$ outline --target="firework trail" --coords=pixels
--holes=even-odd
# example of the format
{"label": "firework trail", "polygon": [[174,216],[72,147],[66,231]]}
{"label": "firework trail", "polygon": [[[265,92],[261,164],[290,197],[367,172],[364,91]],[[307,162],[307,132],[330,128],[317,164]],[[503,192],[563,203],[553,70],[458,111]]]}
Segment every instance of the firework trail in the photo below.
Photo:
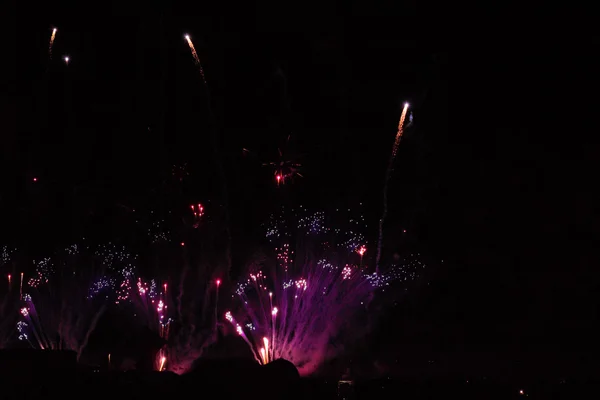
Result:
{"label": "firework trail", "polygon": [[176,298],[178,319],[181,320],[183,319],[183,312],[182,303],[183,305],[184,284],[186,280],[187,275],[189,271],[189,267],[185,266],[182,272],[178,290],[178,294]]}
{"label": "firework trail", "polygon": [[[106,271],[102,276],[94,281],[88,292],[88,299],[105,298],[121,309],[131,313],[140,323],[148,328],[158,336],[165,343],[169,340],[172,320],[169,316],[169,312],[172,308],[170,293],[168,283],[160,283],[155,279],[146,280],[137,275],[137,256],[133,255],[123,246],[117,246],[110,243],[99,248],[94,255],[96,260]],[[156,370],[163,371],[168,364],[167,348],[164,344],[156,354],[154,365]]]}
{"label": "firework trail", "polygon": [[[332,246],[332,236],[342,236],[342,230],[328,227],[323,224],[324,217],[322,213],[315,213],[313,217],[299,217],[297,236],[302,236],[301,245],[291,246],[297,250],[291,250],[289,245],[278,246],[276,261],[262,259],[250,265],[247,272],[239,283],[233,296],[235,307],[224,314],[226,319],[239,336],[247,343],[258,363],[265,364],[279,358],[287,359],[295,365],[303,376],[312,374],[327,360],[344,349],[340,346],[332,346],[332,342],[349,341],[355,340],[363,334],[367,324],[358,324],[357,319],[366,311],[373,294],[398,281],[408,282],[415,279],[423,265],[416,256],[402,263],[391,267],[386,275],[375,273],[369,274],[353,261],[359,261],[361,247],[349,244],[347,240],[338,239],[339,246]],[[286,240],[292,235],[279,234]]]}
{"label": "firework trail", "polygon": [[[205,348],[215,340],[218,287],[222,284],[220,280],[211,281],[206,272],[201,269],[194,271],[187,267],[183,269],[180,281],[174,293],[167,291],[167,283],[163,284],[160,291],[156,290],[157,286],[153,279],[149,284],[138,278],[137,286],[131,299],[136,315],[143,318],[142,323],[160,336],[164,344],[155,356],[155,370],[160,371],[168,370],[180,374],[189,371],[194,361],[201,356]],[[209,312],[210,306],[214,302],[214,313]],[[176,316],[171,316],[176,308]]]}
{"label": "firework trail", "polygon": [[[143,320],[143,324],[149,328],[159,336],[164,342],[168,341],[172,319],[168,317],[169,306],[168,289],[168,284],[164,282],[159,291],[155,280],[153,279],[148,282],[143,281],[142,278],[138,278],[136,288],[132,289],[132,293],[130,297],[136,311],[135,316],[140,316]],[[162,346],[158,352],[155,359],[155,368],[159,371],[164,371],[166,360],[166,346]]]}
{"label": "firework trail", "polygon": [[52,49],[57,31],[57,28],[53,28],[49,43],[49,58],[51,61],[52,57]]}
{"label": "firework trail", "polygon": [[219,154],[217,138],[217,126],[215,117],[214,117],[211,105],[210,94],[201,63],[189,34],[185,34],[184,37],[187,42],[194,59],[195,64],[199,69],[206,92],[207,107],[213,127],[213,133],[212,137],[213,143],[213,150],[220,178],[223,202],[225,213],[225,229],[227,237],[226,245],[227,249],[226,253],[227,259],[227,275],[229,275],[231,271],[232,261],[231,250],[232,242],[230,218],[228,203],[228,194],[226,177],[222,162],[222,159]]}
{"label": "firework trail", "polygon": [[203,81],[206,86],[206,81],[203,69],[200,60],[196,51],[193,43],[191,40],[190,36],[187,34],[184,36],[187,42],[193,57],[195,65],[198,67]]}
{"label": "firework trail", "polygon": [[218,291],[223,282],[213,279],[211,273],[204,268],[191,269],[187,267],[185,273],[181,278],[186,280],[179,285],[180,292],[177,296],[178,306],[178,312],[182,316],[175,322],[178,328],[173,330],[166,349],[166,362],[168,370],[179,374],[187,372],[191,369],[193,362],[203,354],[205,349],[216,341],[216,328],[215,313],[217,309]]}
{"label": "firework trail", "polygon": [[90,299],[88,290],[95,274],[93,269],[86,270],[81,268],[81,259],[73,253],[69,253],[75,264],[69,261],[60,260],[56,265],[48,258],[37,262],[33,276],[27,280],[26,288],[27,292],[23,294],[20,312],[22,317],[17,326],[20,340],[28,341],[34,348],[58,350],[65,349],[75,351],[79,360],[87,344],[88,340],[105,310],[106,305],[102,298]]}
{"label": "firework trail", "polygon": [[383,227],[388,210],[387,200],[388,186],[392,171],[399,144],[403,134],[403,128],[404,122],[408,108],[408,103],[405,104],[399,120],[398,128],[393,147],[386,172],[384,183],[383,198],[383,212],[379,222],[379,231],[376,258],[376,270],[378,273],[380,264],[383,234]]}

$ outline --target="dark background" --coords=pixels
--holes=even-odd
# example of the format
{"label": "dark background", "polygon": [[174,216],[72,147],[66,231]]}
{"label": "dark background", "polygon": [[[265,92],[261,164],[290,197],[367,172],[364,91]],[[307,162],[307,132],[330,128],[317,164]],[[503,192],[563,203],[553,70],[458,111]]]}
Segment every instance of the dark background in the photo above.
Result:
{"label": "dark background", "polygon": [[[52,4],[33,10],[19,9],[6,64],[13,71],[2,97],[2,239],[11,243],[38,248],[77,239],[87,233],[110,237],[119,229],[112,223],[115,204],[131,205],[150,201],[175,164],[187,162],[191,173],[182,200],[224,202],[205,102],[206,94],[182,34],[190,33],[204,67],[218,126],[218,160],[224,164],[234,246],[240,246],[276,204],[287,203],[323,207],[348,206],[364,201],[372,230],[368,234],[374,249],[384,175],[403,101],[410,102],[415,122],[401,143],[390,191],[390,212],[386,232],[387,253],[419,249],[431,260],[427,281],[385,320],[380,330],[391,332],[383,351],[410,352],[488,351],[505,354],[539,352],[560,358],[569,352],[598,354],[598,254],[593,248],[598,222],[593,160],[597,157],[597,137],[582,121],[590,108],[582,99],[576,111],[570,107],[573,82],[563,79],[593,71],[589,54],[549,27],[532,26],[529,20],[504,24],[500,15],[458,36],[456,25],[433,22],[426,7],[407,3],[396,7],[378,2],[354,2],[342,8],[325,5],[287,9],[271,4],[258,7],[195,3],[167,6],[155,2],[125,6],[116,1],[78,7]],[[303,177],[277,189],[269,169],[259,164],[273,160],[290,133],[292,151],[301,155]],[[59,28],[50,64],[46,48],[52,25]],[[72,57],[68,68],[60,60],[65,53]],[[252,149],[254,156],[243,157],[242,148]],[[597,86],[597,78],[584,82],[591,89]]]}

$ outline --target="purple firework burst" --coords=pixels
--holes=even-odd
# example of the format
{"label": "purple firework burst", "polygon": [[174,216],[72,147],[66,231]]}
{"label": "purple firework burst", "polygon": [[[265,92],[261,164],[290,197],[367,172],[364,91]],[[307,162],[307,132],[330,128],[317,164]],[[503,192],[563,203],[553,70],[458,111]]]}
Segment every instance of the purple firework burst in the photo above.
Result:
{"label": "purple firework burst", "polygon": [[[391,267],[385,274],[369,273],[367,269],[360,266],[365,249],[359,241],[339,240],[336,236],[348,230],[330,228],[325,225],[325,218],[321,212],[311,217],[301,217],[296,234],[279,232],[279,238],[286,240],[295,236],[296,246],[285,242],[276,248],[276,262],[270,262],[264,257],[250,266],[233,295],[236,305],[232,310],[225,313],[225,318],[250,347],[257,361],[263,365],[279,358],[287,359],[296,365],[302,375],[311,375],[327,360],[338,354],[342,349],[339,338],[355,339],[365,332],[356,321],[362,312],[369,313],[367,307],[377,291],[383,290],[394,281],[410,281],[418,277],[418,271],[424,267],[416,254],[408,260]],[[363,238],[354,226],[346,236]],[[273,229],[269,229],[267,235],[269,239],[274,238]]]}
{"label": "purple firework burst", "polygon": [[188,372],[194,361],[201,356],[205,348],[214,342],[216,329],[215,320],[217,308],[218,292],[221,280],[212,278],[208,271],[201,268],[195,270],[185,267],[179,281],[174,285],[163,283],[157,288],[156,281],[152,279],[148,282],[138,277],[137,285],[129,297],[134,310],[134,315],[140,322],[158,335],[165,343],[155,355],[154,368],[159,371],[167,370],[180,374]]}
{"label": "purple firework burst", "polygon": [[79,359],[86,346],[89,338],[105,309],[105,301],[101,299],[90,299],[88,289],[94,275],[93,268],[87,269],[81,267],[90,265],[86,261],[77,257],[77,253],[68,252],[66,258],[60,257],[55,266],[50,257],[35,263],[36,267],[34,272],[23,288],[20,310],[21,318],[17,324],[19,339],[29,342],[32,347],[42,349],[63,349],[75,351]]}

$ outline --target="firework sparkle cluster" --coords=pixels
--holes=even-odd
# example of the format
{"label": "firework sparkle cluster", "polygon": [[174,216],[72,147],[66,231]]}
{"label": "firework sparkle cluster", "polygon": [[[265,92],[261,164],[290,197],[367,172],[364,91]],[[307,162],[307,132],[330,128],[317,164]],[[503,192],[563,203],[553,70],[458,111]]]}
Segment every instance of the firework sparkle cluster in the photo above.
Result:
{"label": "firework sparkle cluster", "polygon": [[[274,261],[270,263],[264,260],[250,264],[246,273],[238,283],[232,296],[233,307],[225,312],[225,318],[233,329],[249,346],[257,362],[265,364],[282,357],[294,363],[303,375],[314,373],[328,359],[336,355],[343,347],[330,345],[342,336],[346,339],[356,339],[363,331],[352,326],[359,314],[370,312],[368,307],[375,294],[396,283],[407,283],[417,279],[424,266],[417,254],[412,254],[407,259],[390,266],[384,273],[372,272],[362,266],[363,257],[368,250],[361,228],[367,227],[362,217],[346,217],[346,222],[339,226],[327,224],[340,220],[339,208],[329,219],[324,212],[309,213],[306,208],[301,207],[296,211],[292,209],[287,214],[284,209],[276,215],[272,215],[266,225],[266,238],[276,246]],[[291,226],[296,230],[285,229]]]}
{"label": "firework sparkle cluster", "polygon": [[18,340],[28,343],[31,347],[42,350],[71,350],[76,352],[79,358],[86,347],[90,336],[105,309],[105,303],[92,301],[88,298],[88,287],[93,280],[90,271],[78,268],[77,258],[79,254],[79,246],[71,245],[63,253],[34,262],[34,269],[29,280],[22,271],[19,282],[10,282],[8,291],[15,294],[12,299],[19,299],[11,305],[19,310],[19,319],[15,322],[14,331]]}
{"label": "firework sparkle cluster", "polygon": [[89,288],[88,298],[93,298],[97,296],[102,295],[116,304],[128,300],[131,294],[135,280],[136,256],[131,254],[124,246],[119,246],[109,243],[95,251],[95,256],[105,273],[95,280]]}
{"label": "firework sparkle cluster", "polygon": [[[355,320],[363,313],[370,313],[369,306],[377,292],[399,283],[406,284],[419,278],[419,272],[425,267],[417,253],[380,271],[379,265],[384,221],[387,213],[387,186],[402,133],[402,128],[408,104],[402,114],[386,177],[384,192],[384,212],[380,222],[375,273],[362,262],[370,250],[364,233],[367,226],[362,211],[351,209],[312,212],[304,207],[283,207],[271,216],[265,226],[266,238],[275,250],[273,257],[250,263],[234,287],[232,297],[226,296],[227,308],[220,306],[219,293],[222,281],[214,265],[194,270],[185,264],[179,281],[143,277],[137,268],[137,258],[124,247],[110,243],[100,247],[83,261],[82,245],[74,244],[58,255],[33,261],[33,271],[26,274],[5,268],[12,260],[12,252],[6,245],[0,249],[0,267],[8,282],[3,287],[0,309],[0,348],[14,337],[36,349],[69,349],[81,356],[100,318],[109,305],[131,313],[136,321],[157,333],[164,343],[155,357],[155,370],[187,371],[191,364],[215,338],[221,320],[248,345],[257,362],[264,365],[280,357],[292,361],[303,375],[314,373],[327,360],[340,352],[346,339],[355,340],[363,330],[356,328]],[[278,148],[279,161],[263,164],[272,168],[277,186],[302,175],[299,171],[302,165]],[[172,242],[165,220],[154,219],[144,231],[152,244]],[[189,205],[194,230],[205,225],[205,207],[198,202]],[[201,62],[190,36],[186,34],[185,39],[205,86],[206,78]],[[171,172],[175,180],[182,182],[189,176],[187,165],[174,165]],[[51,60],[57,29],[53,27],[47,54]],[[67,66],[71,60],[66,54],[62,59]],[[88,270],[79,266],[83,262],[91,266]]]}
{"label": "firework sparkle cluster", "polygon": [[283,206],[276,212],[271,214],[264,226],[266,232],[265,236],[268,241],[276,245],[281,249],[300,236],[321,238],[321,245],[325,247],[332,246],[345,249],[350,252],[354,252],[362,245],[367,244],[364,232],[367,227],[361,208],[362,202],[357,209],[350,209],[344,210],[336,209],[328,215],[323,211],[312,212],[307,208],[301,205],[295,209]]}

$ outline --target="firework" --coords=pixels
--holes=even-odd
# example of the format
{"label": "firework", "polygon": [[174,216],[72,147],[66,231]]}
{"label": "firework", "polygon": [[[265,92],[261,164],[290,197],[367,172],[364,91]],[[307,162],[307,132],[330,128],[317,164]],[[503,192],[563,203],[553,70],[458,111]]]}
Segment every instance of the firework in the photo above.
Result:
{"label": "firework", "polygon": [[8,246],[4,246],[1,248],[0,255],[0,267],[3,267],[10,262],[12,253],[14,252],[14,248],[12,251]]}
{"label": "firework", "polygon": [[362,265],[363,257],[367,250],[366,246],[365,245],[361,245],[356,251],[360,256],[360,263],[362,267]]}
{"label": "firework", "polygon": [[194,217],[194,221],[193,226],[194,228],[198,228],[200,224],[200,222],[204,214],[204,208],[202,204],[199,203],[195,205],[193,204],[190,206]]}
{"label": "firework", "polygon": [[29,279],[28,282],[29,287],[36,288],[43,284],[47,284],[51,275],[54,271],[51,263],[50,258],[46,258],[38,262],[34,261],[33,263],[36,265],[35,269],[34,276]]}
{"label": "firework", "polygon": [[70,59],[70,57],[68,56],[64,56],[63,58],[63,62],[64,61],[66,65],[69,65]]}
{"label": "firework", "polygon": [[[215,317],[215,323],[216,325],[218,321],[218,310],[219,290],[221,282],[221,281],[222,280],[218,279],[215,281],[216,285],[216,289],[214,313]],[[215,324],[215,330],[217,327]]]}
{"label": "firework", "polygon": [[177,180],[182,183],[184,179],[185,178],[189,176],[188,166],[187,168],[187,163],[185,163],[180,165],[176,165],[176,164],[172,166],[172,176]]}
{"label": "firework", "polygon": [[155,244],[160,243],[166,243],[171,241],[171,234],[169,230],[165,228],[166,224],[164,219],[161,220],[153,221],[147,231],[150,238],[151,243]]}
{"label": "firework", "polygon": [[[142,323],[158,335],[164,342],[168,342],[172,319],[169,316],[169,298],[167,295],[167,282],[159,287],[163,290],[158,291],[158,286],[155,280],[145,281],[138,276],[136,287],[132,289],[132,293],[129,298],[134,306],[135,312],[134,316],[140,318]],[[158,371],[163,371],[165,366],[166,358],[166,345],[159,350],[156,358],[155,367]]]}
{"label": "firework", "polygon": [[303,375],[312,373],[326,360],[335,355],[336,350],[330,348],[330,343],[347,329],[346,335],[351,336],[362,332],[351,327],[361,310],[365,310],[371,296],[376,290],[383,290],[393,282],[400,280],[413,280],[422,266],[419,262],[413,262],[394,268],[387,275],[367,274],[358,266],[349,264],[340,267],[324,259],[316,262],[307,262],[299,266],[299,271],[291,278],[288,273],[278,273],[273,268],[268,276],[260,270],[249,273],[247,279],[240,283],[234,297],[239,303],[238,308],[225,314],[226,318],[251,348],[258,363],[265,364],[280,357],[293,362]]}
{"label": "firework", "polygon": [[107,245],[100,246],[94,253],[94,257],[96,261],[100,266],[103,273],[90,284],[88,296],[90,298],[103,297],[110,300],[115,304],[122,302],[127,301],[132,293],[132,289],[135,282],[135,273],[137,256],[131,254],[125,247],[115,245],[109,242]]}
{"label": "firework", "polygon": [[[228,193],[225,173],[224,170],[219,153],[217,135],[216,129],[212,129],[212,139],[213,149],[218,170],[222,193],[222,198],[224,206],[225,222],[225,230],[227,238],[226,242],[227,272],[229,274],[231,270],[232,263],[231,246],[232,241],[228,203]],[[209,113],[212,126],[216,127],[217,123],[212,110],[210,97],[210,93],[201,63],[192,41],[189,35],[185,33],[184,37],[187,42],[197,67],[198,68],[204,84],[206,104]],[[181,246],[184,246],[183,241]],[[195,225],[197,226],[197,221]]]}
{"label": "firework", "polygon": [[320,238],[322,247],[335,248],[339,250],[345,249],[349,252],[354,252],[361,246],[366,244],[366,239],[363,232],[368,227],[360,206],[356,209],[337,209],[327,214],[321,211],[311,212],[303,206],[295,208],[289,208],[281,207],[279,211],[270,215],[265,227],[266,231],[265,235],[268,240],[282,249],[285,244],[289,245],[291,241],[307,237]]}
{"label": "firework", "polygon": [[[215,321],[218,310],[218,290],[221,283],[220,279],[211,281],[202,270],[193,271],[189,268],[184,268],[179,284],[176,289],[167,291],[168,285],[163,283],[161,292],[156,292],[156,285],[154,279],[146,284],[143,279],[138,278],[137,287],[131,297],[131,303],[134,307],[134,315],[146,326],[156,333],[164,343],[155,356],[155,370],[160,371],[168,370],[178,373],[183,373],[188,371],[195,360],[200,357],[206,347],[213,342],[216,329]],[[214,302],[214,313],[209,312],[210,306]]]}
{"label": "firework", "polygon": [[[204,350],[216,340],[216,327],[215,315],[217,311],[218,291],[222,284],[220,280],[214,280],[208,271],[201,268],[193,270],[186,267],[182,274],[177,293],[177,311],[178,318],[177,322],[178,330],[172,332],[170,340],[168,344],[166,356],[167,369],[177,373],[189,372],[193,362],[203,354]],[[210,306],[214,301],[214,307]],[[214,308],[214,313],[210,311]]]}
{"label": "firework", "polygon": [[[330,346],[333,340],[354,340],[364,332],[354,322],[365,312],[375,292],[384,290],[393,282],[399,281],[408,282],[414,280],[423,266],[416,256],[396,266],[392,266],[385,274],[369,273],[354,262],[363,256],[366,248],[342,237],[345,231],[357,235],[354,218],[349,229],[328,227],[324,213],[303,216],[302,209],[294,212],[298,225],[287,224],[298,228],[294,233],[279,232],[278,238],[288,241],[291,237],[296,237],[296,245],[285,243],[278,245],[274,263],[267,258],[261,259],[250,265],[244,279],[238,283],[233,298],[236,306],[225,313],[225,317],[235,331],[251,348],[255,358],[262,365],[282,357],[294,363],[303,376],[315,372],[322,363],[340,351],[342,347]],[[273,228],[269,227],[268,234],[273,239]]]}
{"label": "firework", "polygon": [[37,263],[33,277],[27,280],[26,291],[22,296],[22,304],[20,308],[21,318],[17,325],[20,340],[28,341],[35,348],[44,349],[68,349],[76,352],[79,359],[86,346],[89,338],[105,309],[104,301],[95,301],[89,298],[88,293],[89,284],[94,273],[81,267],[78,261],[76,269],[68,259],[74,257],[73,253],[68,253],[67,260],[62,260],[55,264],[48,258]]}
{"label": "firework", "polygon": [[10,290],[12,278],[12,274],[4,268],[9,264],[11,260],[11,256],[14,251],[8,248],[8,246],[3,246],[0,250],[0,273],[5,274],[7,281],[7,290]]}
{"label": "firework", "polygon": [[0,269],[7,280],[7,284],[0,287],[0,349],[4,348],[10,341],[10,340],[14,335],[14,327],[18,317],[18,303],[19,301],[18,292],[12,289],[11,273],[7,273],[4,275],[6,271],[5,267],[10,263],[12,251],[5,246],[1,248],[0,257]]}
{"label": "firework", "polygon": [[399,144],[403,134],[403,128],[404,122],[409,105],[405,103],[399,122],[397,132],[385,176],[383,194],[383,212],[379,222],[379,231],[376,258],[376,269],[379,270],[379,265],[381,257],[381,253],[383,236],[383,227],[388,210],[387,201],[388,184],[393,170],[393,166],[397,152]]}
{"label": "firework", "polygon": [[206,81],[203,69],[200,60],[196,51],[193,43],[190,37],[187,33],[184,37],[187,42],[193,57],[195,65],[197,66],[201,75],[204,84],[206,84]]}
{"label": "firework", "polygon": [[[298,157],[292,154],[288,154],[288,149],[290,146],[291,135],[288,135],[283,148],[278,148],[278,159],[275,161],[263,163],[263,166],[267,166],[272,168],[274,177],[277,185],[285,184],[286,179],[292,179],[295,177],[303,177],[300,171],[302,164],[297,161]],[[244,152],[249,153],[250,150],[244,149]]]}
{"label": "firework", "polygon": [[49,44],[49,59],[53,58],[52,57],[52,49],[56,35],[57,31],[57,28],[53,28],[50,39]]}
{"label": "firework", "polygon": [[192,204],[191,207],[191,209],[195,218],[201,218],[204,214],[204,208],[201,203],[196,205]]}

